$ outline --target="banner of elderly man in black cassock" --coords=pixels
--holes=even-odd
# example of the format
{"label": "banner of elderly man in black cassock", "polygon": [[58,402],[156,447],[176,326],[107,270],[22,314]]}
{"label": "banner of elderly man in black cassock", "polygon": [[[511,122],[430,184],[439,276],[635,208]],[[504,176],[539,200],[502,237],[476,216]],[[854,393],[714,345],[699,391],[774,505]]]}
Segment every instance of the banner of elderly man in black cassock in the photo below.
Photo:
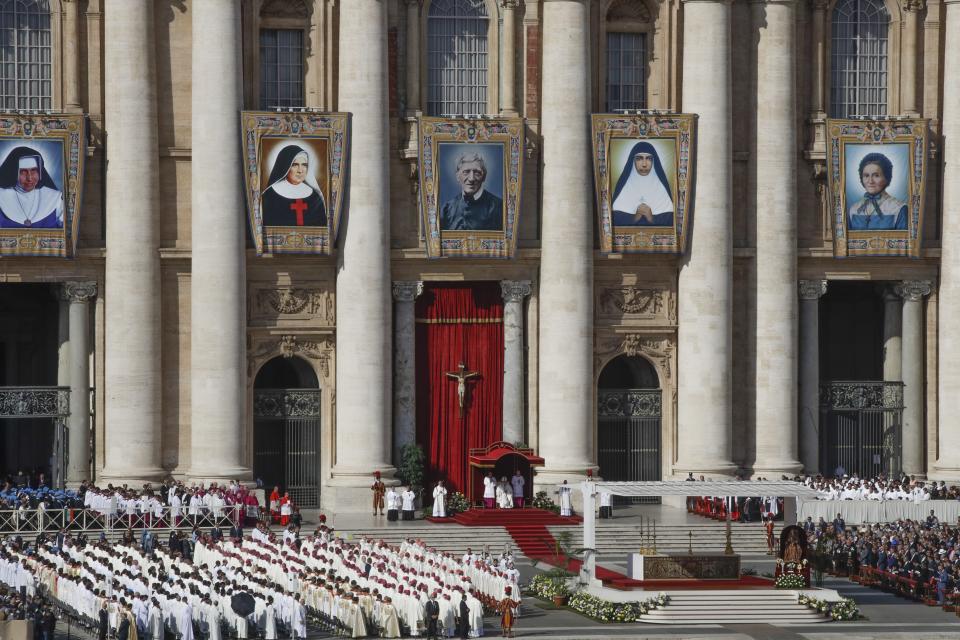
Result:
{"label": "banner of elderly man in black cassock", "polygon": [[10,115],[0,117],[0,255],[68,257],[72,255],[76,242],[85,150],[84,121],[82,116],[48,116]]}
{"label": "banner of elderly man in black cassock", "polygon": [[696,116],[687,114],[625,115],[595,114],[592,118],[593,163],[601,248],[604,252],[684,253],[693,210],[692,204]]}
{"label": "banner of elderly man in black cassock", "polygon": [[522,180],[522,160],[523,120],[519,118],[504,118],[479,120],[431,118],[423,117],[420,122],[419,168],[420,186],[420,208],[424,223],[427,250],[429,257],[476,257],[511,258],[515,249],[519,217]]}
{"label": "banner of elderly man in black cassock", "polygon": [[349,115],[337,113],[300,113],[244,112],[242,116],[245,165],[245,179],[249,218],[258,255],[276,253],[329,254],[335,243],[345,191],[346,170],[349,150]]}
{"label": "banner of elderly man in black cassock", "polygon": [[829,142],[828,167],[829,207],[834,226],[834,254],[838,257],[867,256],[906,256],[919,258],[921,246],[927,160],[928,120],[840,120],[828,119],[826,125]]}

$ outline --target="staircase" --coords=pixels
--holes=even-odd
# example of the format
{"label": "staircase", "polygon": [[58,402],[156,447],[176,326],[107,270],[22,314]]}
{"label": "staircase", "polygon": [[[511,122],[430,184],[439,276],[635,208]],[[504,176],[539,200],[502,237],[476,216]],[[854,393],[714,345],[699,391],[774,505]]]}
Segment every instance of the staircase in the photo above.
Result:
{"label": "staircase", "polygon": [[797,602],[797,592],[791,591],[774,592],[764,591],[759,593],[747,591],[708,591],[671,594],[668,604],[662,608],[652,610],[640,618],[646,623],[669,625],[747,623],[808,624],[830,621],[825,616]]}
{"label": "staircase", "polygon": [[[685,524],[657,525],[656,550],[665,553],[686,553],[691,543],[695,552],[717,553],[724,551],[726,538],[724,523],[706,521],[701,524]],[[596,529],[596,547],[599,555],[604,556],[618,555],[637,550],[642,546],[650,546],[651,540],[641,536],[639,523],[612,523],[600,521]],[[732,523],[732,544],[736,553],[747,555],[765,555],[767,551],[765,532],[759,523]],[[551,531],[555,535],[564,530],[571,532],[572,538],[571,543],[574,548],[582,547],[582,527],[560,528],[551,526]],[[774,535],[779,536],[779,526]]]}

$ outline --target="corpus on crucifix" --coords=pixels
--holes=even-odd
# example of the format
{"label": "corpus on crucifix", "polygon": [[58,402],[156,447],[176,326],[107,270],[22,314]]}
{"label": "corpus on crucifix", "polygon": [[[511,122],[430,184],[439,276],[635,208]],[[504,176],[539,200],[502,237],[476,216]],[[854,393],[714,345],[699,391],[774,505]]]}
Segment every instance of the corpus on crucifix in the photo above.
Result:
{"label": "corpus on crucifix", "polygon": [[467,371],[464,363],[460,362],[458,366],[458,370],[454,372],[445,372],[446,377],[457,380],[457,385],[458,402],[461,416],[463,416],[465,409],[465,400],[467,391],[466,382],[469,378],[477,377],[480,373],[476,371]]}

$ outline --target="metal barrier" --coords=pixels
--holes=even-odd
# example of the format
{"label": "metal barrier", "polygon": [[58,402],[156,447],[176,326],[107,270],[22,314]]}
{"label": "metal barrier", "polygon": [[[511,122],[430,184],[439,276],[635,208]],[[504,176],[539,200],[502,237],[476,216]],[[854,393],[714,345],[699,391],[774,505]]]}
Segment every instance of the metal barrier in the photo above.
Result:
{"label": "metal barrier", "polygon": [[[227,505],[214,509],[206,509],[194,516],[189,515],[186,509],[180,508],[180,516],[173,516],[171,507],[164,507],[158,517],[154,512],[129,514],[125,513],[106,514],[90,509],[26,509],[0,510],[0,535],[37,535],[41,533],[56,533],[62,530],[72,533],[94,533],[140,529],[164,530],[181,529],[189,530],[195,527],[205,529],[217,527],[228,528],[241,521],[244,516],[253,517],[247,510],[247,505]],[[260,518],[262,514],[258,508],[256,518]]]}

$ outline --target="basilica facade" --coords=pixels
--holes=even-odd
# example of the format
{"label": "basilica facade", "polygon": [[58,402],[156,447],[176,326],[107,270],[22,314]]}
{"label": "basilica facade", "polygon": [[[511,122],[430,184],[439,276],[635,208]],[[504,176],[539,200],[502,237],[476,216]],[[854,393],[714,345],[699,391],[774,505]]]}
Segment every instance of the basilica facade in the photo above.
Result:
{"label": "basilica facade", "polygon": [[[960,179],[960,1],[945,0],[0,0],[1,102],[7,112],[83,114],[88,122],[82,208],[73,258],[6,256],[0,260],[0,395],[17,387],[70,389],[59,435],[49,415],[18,418],[10,400],[0,403],[0,468],[9,473],[66,459],[65,482],[143,482],[169,476],[191,480],[258,479],[287,487],[303,505],[365,511],[373,472],[392,480],[408,443],[424,448],[428,479],[445,478],[467,494],[481,451],[501,440],[530,449],[544,461],[533,479],[539,489],[592,474],[616,480],[742,475],[772,479],[801,472],[898,473],[960,480],[960,343],[950,328],[960,301]],[[240,114],[245,111],[350,114],[350,173],[338,239],[328,256],[258,253],[248,224]],[[686,247],[680,254],[602,251],[591,152],[591,114],[687,113],[697,115],[695,212]],[[522,118],[522,184],[514,254],[506,259],[430,256],[420,205],[420,128],[425,117]],[[929,142],[917,256],[836,256],[837,229],[828,189],[829,118],[899,119],[927,119]]]}

